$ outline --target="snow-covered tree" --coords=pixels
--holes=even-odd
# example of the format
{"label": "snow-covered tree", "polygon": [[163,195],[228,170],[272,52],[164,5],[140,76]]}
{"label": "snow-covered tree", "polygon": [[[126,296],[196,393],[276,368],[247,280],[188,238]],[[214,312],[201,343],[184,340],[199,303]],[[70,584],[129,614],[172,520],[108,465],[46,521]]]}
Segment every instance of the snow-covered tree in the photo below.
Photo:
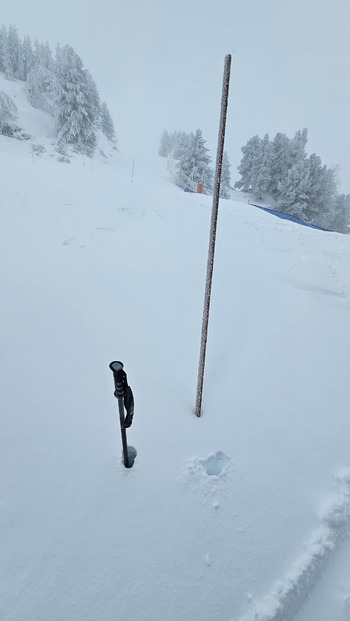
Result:
{"label": "snow-covered tree", "polygon": [[21,46],[17,30],[15,26],[10,25],[8,30],[7,39],[8,66],[7,76],[11,79],[23,79],[23,66],[21,54]]}
{"label": "snow-covered tree", "polygon": [[247,192],[251,190],[255,179],[259,171],[261,150],[261,140],[258,135],[256,135],[248,140],[247,144],[242,149],[243,156],[239,166],[238,167],[238,171],[242,178],[236,182],[234,188],[243,189],[243,191]]}
{"label": "snow-covered tree", "polygon": [[343,233],[350,234],[350,195],[340,194],[335,199],[334,204],[334,208],[327,224],[327,228],[331,229],[331,230]]}
{"label": "snow-covered tree", "polygon": [[14,69],[10,53],[8,38],[8,33],[6,27],[2,25],[1,34],[1,59],[3,70],[7,79],[13,79],[14,75]]}
{"label": "snow-covered tree", "polygon": [[96,125],[98,121],[96,101],[94,96],[91,96],[92,90],[90,75],[84,70],[83,63],[72,47],[67,45],[62,48],[58,47],[56,57],[56,72],[58,87],[56,102],[55,119],[57,134],[57,141],[59,149],[64,151],[66,146],[71,145],[76,151],[92,155],[96,146]]}
{"label": "snow-covered tree", "polygon": [[46,112],[53,114],[54,106],[54,98],[58,88],[55,74],[44,66],[36,63],[30,70],[27,76],[26,85],[27,96],[31,105]]}
{"label": "snow-covered tree", "polygon": [[334,169],[329,169],[324,165],[322,166],[321,158],[315,154],[312,154],[309,159],[311,184],[309,195],[310,206],[305,215],[310,219],[316,215],[323,224],[327,228],[335,202],[337,186],[335,171]]}
{"label": "snow-covered tree", "polygon": [[306,157],[306,153],[305,148],[307,143],[308,137],[308,131],[306,127],[302,130],[298,130],[293,137],[290,142],[289,153],[289,166],[290,166],[301,160],[304,160]]}
{"label": "snow-covered tree", "polygon": [[242,149],[243,157],[238,168],[241,178],[234,186],[247,191],[251,191],[257,199],[272,197],[276,202],[277,208],[287,213],[293,213],[301,218],[318,225],[327,228],[331,227],[330,223],[336,219],[335,210],[341,211],[344,201],[337,204],[336,197],[337,182],[335,169],[330,169],[322,165],[321,159],[313,153],[308,159],[305,148],[307,143],[308,133],[306,128],[296,132],[292,139],[281,133],[276,134],[274,140],[270,142],[267,134],[262,141],[257,135],[250,139]]}
{"label": "snow-covered tree", "polygon": [[300,160],[292,166],[287,175],[278,185],[279,196],[277,202],[277,208],[286,212],[292,212],[296,217],[305,218],[310,209],[310,196],[311,184],[310,165],[309,161]]}
{"label": "snow-covered tree", "polygon": [[181,158],[178,164],[178,182],[181,187],[186,187],[189,181],[193,181],[196,183],[203,183],[203,189],[204,193],[209,193],[212,191],[213,175],[213,171],[209,164],[211,160],[208,154],[208,150],[205,146],[205,141],[203,138],[201,129],[197,129],[195,134],[191,133],[189,143],[186,151]]}
{"label": "snow-covered tree", "polygon": [[116,134],[112,117],[107,106],[106,102],[102,102],[101,109],[101,129],[103,133],[107,138],[112,143],[116,144],[117,142]]}
{"label": "snow-covered tree", "polygon": [[5,128],[12,125],[15,120],[16,122],[17,116],[17,108],[15,102],[4,92],[0,90],[0,132],[2,133]]}
{"label": "snow-covered tree", "polygon": [[271,144],[271,169],[270,174],[271,178],[270,187],[270,193],[274,198],[278,198],[278,183],[285,179],[288,173],[290,166],[289,152],[290,148],[290,139],[284,134],[279,132],[276,135]]}
{"label": "snow-covered tree", "polygon": [[266,134],[262,140],[260,140],[255,158],[251,176],[251,191],[257,199],[262,199],[270,191],[271,185],[271,179],[272,149],[268,134]]}
{"label": "snow-covered tree", "polygon": [[171,137],[171,145],[174,149],[174,159],[180,160],[186,152],[188,148],[190,140],[190,134],[183,131],[176,131]]}
{"label": "snow-covered tree", "polygon": [[167,157],[171,147],[171,139],[169,133],[165,128],[161,136],[158,154],[162,157]]}
{"label": "snow-covered tree", "polygon": [[300,160],[304,160],[306,157],[305,147],[307,142],[307,128],[300,131],[299,129],[291,140],[285,134],[277,133],[271,144],[271,163],[270,176],[271,178],[268,193],[272,195],[275,199],[279,197],[278,184],[287,177],[289,171],[296,162]]}
{"label": "snow-covered tree", "polygon": [[4,56],[5,56],[5,48],[7,40],[7,34],[5,26],[2,26],[0,30],[0,70],[1,72],[5,72]]}
{"label": "snow-covered tree", "polygon": [[176,131],[172,133],[169,133],[168,130],[164,129],[160,141],[159,151],[158,152],[161,157],[167,157],[171,149],[174,149],[174,158],[178,160],[182,158],[186,151],[189,144],[190,134],[183,131]]}
{"label": "snow-covered tree", "polygon": [[101,102],[96,83],[91,74],[87,69],[84,69],[85,83],[85,92],[89,110],[90,115],[94,120],[94,130],[96,130],[100,127],[101,119]]}
{"label": "snow-covered tree", "polygon": [[222,168],[221,172],[220,195],[221,198],[228,199],[230,198],[231,181],[231,177],[230,170],[231,164],[230,164],[227,152],[225,150],[223,157]]}
{"label": "snow-covered tree", "polygon": [[25,81],[28,100],[34,106],[54,116],[58,136],[57,141],[59,149],[64,150],[66,145],[70,145],[74,150],[91,155],[97,145],[96,131],[100,129],[115,145],[117,141],[112,118],[106,104],[101,105],[98,89],[91,75],[83,66],[83,62],[70,46],[58,47],[55,60],[48,43],[43,44],[35,40],[33,46],[29,35],[20,41],[16,28],[2,26],[0,30],[0,69],[8,79],[16,79]]}
{"label": "snow-covered tree", "polygon": [[51,71],[54,71],[55,62],[53,58],[52,52],[47,42],[45,44],[38,42],[36,39],[34,42],[34,48],[33,52],[34,60],[34,64],[42,66]]}
{"label": "snow-covered tree", "polygon": [[25,36],[22,43],[21,48],[21,52],[23,67],[23,80],[26,80],[30,72],[34,65],[34,53],[32,47],[31,40],[29,36]]}

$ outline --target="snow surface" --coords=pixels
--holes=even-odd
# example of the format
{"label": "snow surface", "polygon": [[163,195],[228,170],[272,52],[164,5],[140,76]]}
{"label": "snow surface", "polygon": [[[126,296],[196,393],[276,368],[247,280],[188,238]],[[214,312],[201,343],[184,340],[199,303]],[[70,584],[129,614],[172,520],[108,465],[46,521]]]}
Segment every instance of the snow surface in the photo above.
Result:
{"label": "snow surface", "polygon": [[[345,621],[350,619],[350,546],[348,538],[350,505],[349,412],[350,236],[316,231],[275,217],[238,200],[220,202],[202,418],[193,416],[211,205],[211,197],[185,193],[171,183],[161,158],[135,158],[134,180],[131,184],[133,159],[117,154],[114,160],[76,160],[62,165],[49,152],[34,158],[24,143],[0,136],[1,195],[0,208],[2,366],[0,457],[1,496],[0,621],[143,621],[147,619],[169,621]],[[122,360],[135,396],[135,417],[127,439],[138,450],[134,465],[129,471],[122,466],[118,411],[111,371],[107,367],[112,360]],[[53,138],[49,131],[40,138],[48,148]],[[31,129],[23,111],[24,129]]]}

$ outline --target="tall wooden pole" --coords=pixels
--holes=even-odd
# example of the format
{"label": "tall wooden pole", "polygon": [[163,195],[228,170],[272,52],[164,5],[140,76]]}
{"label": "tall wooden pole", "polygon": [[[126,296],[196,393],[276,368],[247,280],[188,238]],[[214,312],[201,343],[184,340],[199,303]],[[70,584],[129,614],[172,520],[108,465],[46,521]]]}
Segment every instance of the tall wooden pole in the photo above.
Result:
{"label": "tall wooden pole", "polygon": [[205,363],[207,339],[209,316],[214,257],[215,251],[216,232],[220,190],[221,176],[224,146],[229,89],[231,62],[231,56],[229,53],[225,58],[222,91],[221,108],[218,139],[216,162],[214,184],[213,198],[209,244],[204,302],[202,325],[200,353],[197,386],[195,413],[197,417],[201,416],[202,399]]}

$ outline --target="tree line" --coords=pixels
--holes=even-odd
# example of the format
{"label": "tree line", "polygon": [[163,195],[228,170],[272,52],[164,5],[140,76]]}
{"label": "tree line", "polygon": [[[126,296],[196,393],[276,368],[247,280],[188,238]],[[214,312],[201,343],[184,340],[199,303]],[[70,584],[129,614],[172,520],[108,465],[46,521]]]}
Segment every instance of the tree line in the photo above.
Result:
{"label": "tree line", "polygon": [[348,225],[350,221],[350,195],[338,194],[337,169],[328,167],[322,164],[321,158],[314,153],[308,157],[305,149],[308,137],[307,128],[296,132],[293,138],[288,138],[284,133],[277,133],[272,141],[267,133],[261,140],[257,135],[249,139],[246,145],[242,149],[243,156],[238,169],[241,179],[235,183],[235,188],[251,193],[256,200],[264,200],[274,206],[277,210],[294,215],[308,222],[331,230],[348,233]]}
{"label": "tree line", "polygon": [[[203,184],[203,192],[207,194],[211,194],[213,190],[214,169],[210,166],[211,158],[208,153],[210,151],[205,146],[206,142],[202,136],[202,132],[199,128],[195,132],[188,133],[181,131],[170,132],[165,129],[162,134],[160,141],[159,154],[162,157],[167,157],[171,153],[176,163],[177,174],[176,175],[176,184],[185,189],[190,181]],[[220,197],[229,199],[231,186],[230,165],[229,158],[225,151],[223,159],[220,190]]]}
{"label": "tree line", "polygon": [[[57,136],[57,147],[59,152],[64,153],[69,146],[76,152],[92,155],[97,146],[97,133],[99,129],[115,147],[117,142],[113,120],[106,103],[101,101],[96,84],[89,71],[85,68],[82,60],[70,45],[63,46],[57,45],[55,55],[53,55],[48,43],[42,44],[35,40],[33,46],[30,37],[26,36],[21,40],[15,27],[11,25],[7,28],[3,25],[0,30],[0,70],[8,80],[20,80],[24,82],[28,99],[33,106],[47,112],[53,117]],[[3,92],[0,96],[0,133],[8,132],[17,115],[16,103]]]}

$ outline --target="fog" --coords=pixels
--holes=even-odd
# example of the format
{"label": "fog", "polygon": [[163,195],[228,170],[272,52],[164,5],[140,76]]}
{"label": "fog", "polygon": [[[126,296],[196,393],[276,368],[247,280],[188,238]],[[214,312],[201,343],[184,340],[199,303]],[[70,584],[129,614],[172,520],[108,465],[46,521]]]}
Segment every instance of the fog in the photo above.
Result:
{"label": "fog", "polygon": [[350,107],[350,42],[347,31],[350,14],[349,0],[217,0],[179,0],[175,2],[164,0],[101,0],[97,2],[32,0],[29,6],[26,0],[14,0],[1,9],[1,22],[6,25],[15,24],[21,37],[28,34],[33,40],[48,41],[53,50],[57,42],[72,45],[96,80],[101,97],[106,100],[114,119],[121,152],[137,158],[140,153],[157,152],[162,129],[192,131],[200,128],[215,161],[222,76],[225,54],[232,53],[232,65],[226,146],[231,161],[233,181],[238,177],[236,169],[241,157],[241,148],[253,135],[282,132],[292,136],[294,132],[305,127],[309,129],[308,153],[316,152],[327,166],[339,165],[340,192],[350,192],[348,171],[350,166],[348,111]]}

